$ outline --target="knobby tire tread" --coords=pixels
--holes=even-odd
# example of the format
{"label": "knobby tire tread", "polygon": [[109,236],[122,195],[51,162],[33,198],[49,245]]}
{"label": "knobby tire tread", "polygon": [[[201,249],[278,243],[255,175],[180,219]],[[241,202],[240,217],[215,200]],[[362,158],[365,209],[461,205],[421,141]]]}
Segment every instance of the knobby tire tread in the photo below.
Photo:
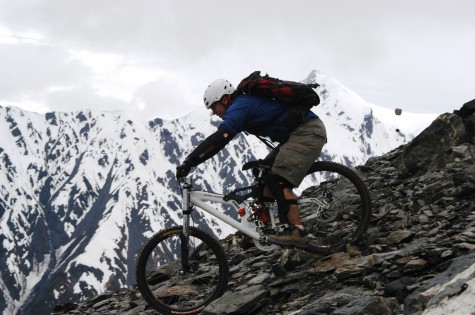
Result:
{"label": "knobby tire tread", "polygon": [[[341,164],[329,161],[316,161],[312,166],[307,173],[307,175],[320,172],[332,172],[337,173],[351,181],[355,187],[357,189],[362,201],[362,217],[357,229],[354,234],[351,243],[355,243],[363,238],[369,226],[370,221],[371,217],[371,200],[369,192],[366,186],[360,177],[352,170],[348,167]],[[344,245],[349,245],[347,244],[341,244],[333,246],[335,249]]]}
{"label": "knobby tire tread", "polygon": [[[173,314],[172,310],[166,305],[157,300],[148,288],[146,276],[146,266],[149,255],[160,242],[171,236],[176,236],[183,232],[183,226],[176,226],[161,231],[157,233],[147,241],[140,251],[136,266],[136,279],[138,288],[145,300],[155,309],[166,314]],[[196,314],[202,311],[203,308],[214,300],[223,295],[226,290],[229,277],[229,268],[226,255],[223,249],[216,239],[204,231],[194,227],[189,227],[189,234],[199,239],[203,242],[200,246],[204,243],[213,251],[219,264],[219,283],[212,295],[200,306],[195,309],[180,310],[186,312],[186,314]],[[179,310],[175,310],[175,313],[179,313]]]}

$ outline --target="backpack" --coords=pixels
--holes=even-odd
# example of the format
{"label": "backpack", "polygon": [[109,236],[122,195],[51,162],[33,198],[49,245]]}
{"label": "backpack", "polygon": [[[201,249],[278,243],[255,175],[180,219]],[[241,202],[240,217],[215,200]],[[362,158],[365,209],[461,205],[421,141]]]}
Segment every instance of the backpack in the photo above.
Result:
{"label": "backpack", "polygon": [[319,85],[315,83],[313,84],[307,84],[290,81],[285,81],[271,77],[267,73],[265,76],[261,76],[259,71],[255,71],[241,81],[236,90],[236,95],[250,95],[270,98],[284,104],[304,110],[310,110],[312,106],[316,106],[321,102],[318,95],[313,88],[317,88]]}
{"label": "backpack", "polygon": [[[313,106],[317,106],[320,102],[319,96],[313,88],[319,87],[318,83],[308,84],[290,81],[285,81],[268,76],[270,75],[261,76],[259,71],[255,71],[241,81],[234,93],[235,98],[240,95],[258,96],[272,99],[283,104],[289,105],[288,111],[289,113],[286,123],[289,130],[292,130],[303,122],[306,116]],[[276,117],[268,123],[271,124],[279,117]]]}

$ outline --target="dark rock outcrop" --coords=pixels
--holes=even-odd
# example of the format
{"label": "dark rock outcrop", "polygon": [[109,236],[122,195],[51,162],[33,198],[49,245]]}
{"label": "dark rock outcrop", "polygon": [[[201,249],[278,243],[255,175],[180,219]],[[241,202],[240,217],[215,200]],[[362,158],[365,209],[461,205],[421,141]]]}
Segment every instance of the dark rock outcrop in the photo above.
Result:
{"label": "dark rock outcrop", "polygon": [[[427,128],[412,141],[403,152],[398,167],[400,173],[407,176],[417,174],[421,174],[434,171],[441,168],[448,163],[453,160],[453,151],[465,150],[464,143],[474,143],[475,119],[473,115],[475,111],[475,99],[463,105],[461,109],[453,114],[447,114],[441,115]],[[456,147],[462,145],[461,149]]]}

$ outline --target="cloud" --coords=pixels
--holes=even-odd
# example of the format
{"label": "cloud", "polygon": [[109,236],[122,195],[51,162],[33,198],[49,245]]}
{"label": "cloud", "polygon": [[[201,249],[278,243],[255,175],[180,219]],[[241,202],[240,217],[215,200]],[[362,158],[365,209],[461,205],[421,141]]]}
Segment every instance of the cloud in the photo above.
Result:
{"label": "cloud", "polygon": [[474,0],[459,0],[456,5],[442,0],[385,2],[368,0],[354,1],[335,1],[303,0],[293,4],[268,0],[257,1],[243,0],[238,4],[217,0],[190,1],[154,0],[131,1],[121,0],[81,1],[26,0],[13,2],[0,0],[0,100],[38,100],[54,101],[60,93],[84,93],[89,102],[108,104],[111,109],[128,108],[145,116],[171,115],[170,108],[195,108],[201,105],[202,94],[208,83],[217,78],[226,78],[235,83],[255,69],[290,80],[302,80],[314,69],[327,73],[372,103],[390,107],[395,103],[400,107],[426,112],[442,112],[468,101],[473,89],[475,42]]}
{"label": "cloud", "polygon": [[72,111],[80,109],[92,109],[98,111],[120,110],[127,111],[130,109],[128,103],[116,98],[106,96],[102,96],[98,94],[97,90],[90,86],[76,86],[71,88],[61,89],[53,91],[45,95],[43,99],[45,104],[53,111]]}
{"label": "cloud", "polygon": [[160,79],[146,84],[139,88],[134,94],[132,102],[134,104],[135,108],[144,113],[143,117],[150,120],[156,117],[159,117],[167,119],[175,118],[183,115],[192,110],[197,108],[197,106],[190,106],[190,104],[195,104],[200,101],[190,99],[189,93],[186,90],[186,88],[179,80],[167,77],[164,77]]}
{"label": "cloud", "polygon": [[2,98],[17,98],[17,96],[27,93],[37,92],[57,86],[70,86],[87,80],[92,74],[92,70],[83,66],[83,64],[74,60],[70,60],[68,52],[61,48],[46,45],[24,44],[0,44],[0,73],[1,77],[0,94]]}

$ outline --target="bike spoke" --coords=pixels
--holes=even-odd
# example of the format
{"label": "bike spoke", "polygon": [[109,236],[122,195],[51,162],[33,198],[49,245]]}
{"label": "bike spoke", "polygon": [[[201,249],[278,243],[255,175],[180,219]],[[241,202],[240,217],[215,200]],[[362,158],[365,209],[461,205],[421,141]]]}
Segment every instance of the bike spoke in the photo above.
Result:
{"label": "bike spoke", "polygon": [[367,228],[370,214],[370,202],[369,195],[364,185],[354,172],[343,166],[329,162],[319,162],[311,172],[304,180],[304,191],[299,187],[300,192],[298,196],[300,214],[304,225],[310,234],[310,243],[334,248],[338,248],[358,240]]}
{"label": "bike spoke", "polygon": [[[227,282],[227,263],[224,254],[215,240],[211,241],[209,236],[203,236],[204,232],[195,232],[190,234],[187,244],[182,244],[186,239],[178,228],[172,233],[163,233],[166,237],[158,238],[158,242],[152,243],[149,248],[145,247],[141,254],[137,268],[137,282],[142,293],[147,301],[158,310],[162,310],[193,313],[198,311],[223,292]],[[208,246],[208,242],[215,242],[212,246]],[[188,257],[183,257],[184,253]]]}

